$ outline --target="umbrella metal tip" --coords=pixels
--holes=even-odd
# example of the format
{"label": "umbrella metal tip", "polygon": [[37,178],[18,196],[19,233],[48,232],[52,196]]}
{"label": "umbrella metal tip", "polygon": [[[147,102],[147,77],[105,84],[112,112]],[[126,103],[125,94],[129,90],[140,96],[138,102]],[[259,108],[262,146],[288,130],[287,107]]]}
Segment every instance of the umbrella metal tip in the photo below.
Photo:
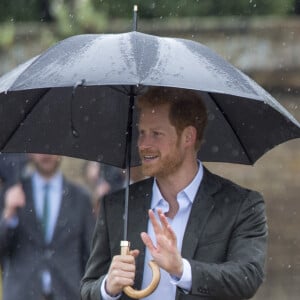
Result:
{"label": "umbrella metal tip", "polygon": [[139,11],[138,10],[138,5],[134,5],[133,10],[135,12]]}
{"label": "umbrella metal tip", "polygon": [[130,243],[131,242],[127,241],[124,240],[120,242],[120,246],[123,247],[130,247]]}

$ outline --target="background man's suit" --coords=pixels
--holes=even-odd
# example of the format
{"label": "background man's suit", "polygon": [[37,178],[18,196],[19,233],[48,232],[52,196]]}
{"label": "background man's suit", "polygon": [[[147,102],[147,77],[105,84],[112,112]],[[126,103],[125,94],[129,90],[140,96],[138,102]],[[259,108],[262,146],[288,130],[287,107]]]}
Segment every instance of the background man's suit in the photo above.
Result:
{"label": "background man's suit", "polygon": [[83,274],[85,265],[89,255],[91,237],[94,224],[94,218],[89,197],[81,188],[63,179],[63,194],[59,213],[53,237],[48,246],[44,241],[40,222],[36,215],[33,198],[31,179],[29,178],[23,182],[24,191],[26,195],[26,206],[18,211],[19,224],[16,229],[9,229],[2,220],[0,226],[0,255],[5,257],[3,285],[4,295],[4,300],[41,300],[41,274],[44,269],[50,270],[52,278],[52,288],[54,292],[54,300],[73,300],[80,299],[79,288],[80,280]]}
{"label": "background man's suit", "polygon": [[[245,299],[251,297],[263,280],[264,272],[265,251],[267,240],[267,232],[264,201],[258,193],[244,189],[227,180],[212,174],[205,169],[203,180],[196,196],[185,232],[182,249],[182,256],[190,262],[192,270],[192,291],[188,295],[177,289],[176,299]],[[99,299],[101,282],[108,271],[112,256],[120,254],[120,242],[123,238],[123,231],[124,193],[118,192],[103,199],[94,235],[92,251],[82,283],[81,293],[84,300],[94,300]],[[148,217],[147,211],[151,204],[153,178],[131,185],[129,208],[128,239],[131,243],[133,249],[139,249],[141,254],[137,257],[135,288],[140,289],[143,273],[145,247],[140,237],[141,231],[147,231]],[[124,294],[121,299],[129,299]]]}

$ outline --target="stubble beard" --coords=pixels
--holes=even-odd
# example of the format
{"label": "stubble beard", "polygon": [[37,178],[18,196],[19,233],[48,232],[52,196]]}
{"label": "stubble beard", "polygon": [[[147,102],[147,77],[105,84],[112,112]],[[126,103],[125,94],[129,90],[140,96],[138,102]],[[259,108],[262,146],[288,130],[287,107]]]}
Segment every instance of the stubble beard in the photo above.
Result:
{"label": "stubble beard", "polygon": [[177,153],[174,153],[169,155],[162,159],[159,155],[159,161],[154,165],[152,165],[142,164],[142,169],[143,175],[158,178],[165,178],[172,174],[176,173],[176,172],[180,167],[182,164],[183,160],[182,158],[176,150]]}

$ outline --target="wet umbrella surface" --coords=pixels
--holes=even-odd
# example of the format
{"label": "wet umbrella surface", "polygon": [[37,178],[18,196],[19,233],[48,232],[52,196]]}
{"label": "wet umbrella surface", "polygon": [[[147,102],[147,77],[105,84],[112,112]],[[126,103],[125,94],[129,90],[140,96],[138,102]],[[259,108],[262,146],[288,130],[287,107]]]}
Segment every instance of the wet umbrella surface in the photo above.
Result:
{"label": "wet umbrella surface", "polygon": [[128,140],[132,113],[132,144],[130,164],[134,166],[140,164],[136,147],[137,133],[136,123],[137,117],[134,107],[135,96],[142,93],[149,86],[162,86],[186,88],[195,90],[203,96],[209,112],[209,121],[199,158],[204,161],[214,161],[252,164],[263,154],[278,144],[300,136],[300,127],[298,122],[270,95],[253,81],[204,45],[188,40],[158,37],[137,32],[131,32],[122,34],[84,35],[75,36],[62,41],[38,56],[28,61],[0,78],[0,152],[34,152],[59,154],[102,162],[124,168],[128,162],[126,154],[129,147]]}

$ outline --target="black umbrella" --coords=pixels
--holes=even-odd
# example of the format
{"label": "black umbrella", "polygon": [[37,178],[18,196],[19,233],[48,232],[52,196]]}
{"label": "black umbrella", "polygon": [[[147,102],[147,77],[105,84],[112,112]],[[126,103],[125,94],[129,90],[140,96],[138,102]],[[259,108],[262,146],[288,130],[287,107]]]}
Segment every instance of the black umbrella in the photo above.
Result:
{"label": "black umbrella", "polygon": [[[291,139],[300,137],[300,124],[269,94],[252,80],[204,45],[189,40],[173,38],[163,38],[134,31],[121,34],[90,34],[74,36],[64,40],[0,78],[0,152],[34,152],[58,154],[102,162],[123,168],[139,165],[139,159],[136,147],[131,147],[131,143],[136,146],[137,135],[136,124],[137,117],[134,105],[136,96],[142,93],[148,86],[161,86],[191,89],[201,94],[208,108],[208,125],[199,157],[202,161],[213,161],[252,164],[267,151],[279,144]],[[126,189],[125,218],[124,241],[127,235],[127,222],[128,188]]]}
{"label": "black umbrella", "polygon": [[[207,47],[193,41],[173,38],[163,38],[136,32],[123,33],[125,34],[80,35],[66,39],[0,78],[0,152],[34,152],[57,153],[64,155],[98,161],[124,168],[126,167],[126,152],[128,124],[128,111],[135,96],[148,86],[165,86],[192,89],[202,94],[209,110],[209,121],[204,143],[198,157],[204,161],[213,161],[252,164],[266,152],[278,144],[300,136],[300,127],[298,122],[270,95],[258,85]],[[131,165],[139,165],[137,149],[133,147]],[[133,144],[136,144],[136,127],[133,125]]]}

